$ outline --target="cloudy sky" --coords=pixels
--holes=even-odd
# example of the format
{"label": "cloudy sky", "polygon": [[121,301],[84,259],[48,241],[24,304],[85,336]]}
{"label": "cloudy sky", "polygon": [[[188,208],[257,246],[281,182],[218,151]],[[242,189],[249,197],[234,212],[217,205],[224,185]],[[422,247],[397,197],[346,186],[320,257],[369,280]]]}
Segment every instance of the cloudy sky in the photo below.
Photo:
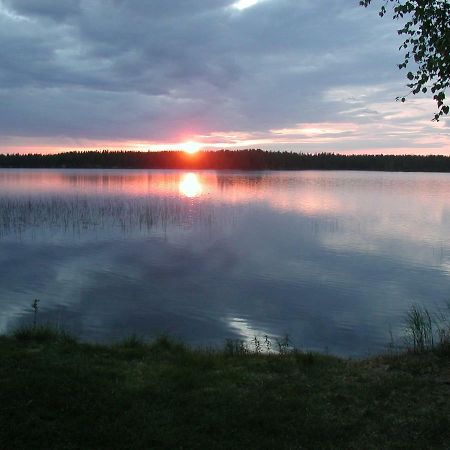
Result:
{"label": "cloudy sky", "polygon": [[426,97],[410,99],[405,104],[395,103],[395,97],[407,93],[405,73],[397,68],[402,56],[398,49],[401,41],[396,31],[400,24],[377,16],[377,2],[367,9],[358,6],[357,0],[118,0],[0,0],[0,152],[54,152],[78,148],[143,149],[173,148],[186,141],[202,142],[207,148],[236,147],[253,147],[313,152],[324,151],[384,153],[431,153],[450,154],[450,119],[432,122],[435,103]]}

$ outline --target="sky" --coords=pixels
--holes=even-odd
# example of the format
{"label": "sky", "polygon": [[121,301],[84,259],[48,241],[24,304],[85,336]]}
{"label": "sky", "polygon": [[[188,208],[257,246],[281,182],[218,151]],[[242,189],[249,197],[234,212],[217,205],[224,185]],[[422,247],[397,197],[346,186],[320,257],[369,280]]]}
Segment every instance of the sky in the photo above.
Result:
{"label": "sky", "polygon": [[206,148],[253,148],[309,152],[432,154],[450,154],[450,121],[446,117],[438,123],[431,121],[436,109],[435,102],[424,95],[410,98],[403,104],[394,100],[408,92],[406,74],[396,66],[402,61],[401,38],[396,31],[402,24],[377,15],[379,3],[375,0],[370,8],[361,8],[358,0],[199,0],[0,0],[0,153],[58,152],[78,149],[145,150],[178,149],[186,142],[199,142]]}

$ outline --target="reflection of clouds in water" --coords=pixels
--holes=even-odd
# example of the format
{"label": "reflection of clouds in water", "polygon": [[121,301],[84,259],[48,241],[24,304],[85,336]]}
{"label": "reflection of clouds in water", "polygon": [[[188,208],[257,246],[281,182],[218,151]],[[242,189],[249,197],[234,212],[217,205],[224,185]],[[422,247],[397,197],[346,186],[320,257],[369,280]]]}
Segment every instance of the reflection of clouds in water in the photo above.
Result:
{"label": "reflection of clouds in water", "polygon": [[11,322],[15,322],[26,312],[31,312],[31,300],[36,297],[40,299],[40,315],[46,309],[56,306],[76,309],[80,302],[83,290],[90,280],[92,268],[96,267],[99,271],[107,265],[107,256],[98,245],[90,244],[88,249],[81,247],[62,247],[58,245],[46,245],[39,244],[27,245],[23,243],[15,246],[10,244],[2,245],[2,270],[0,274],[0,305],[2,313],[2,318],[0,332],[4,332],[11,327]]}
{"label": "reflection of clouds in water", "polygon": [[[400,267],[392,262],[386,264],[383,272],[372,273],[374,261],[355,258],[353,264],[341,265],[343,259],[352,259],[352,253],[323,260],[323,267],[305,264],[288,278],[265,276],[262,271],[277,252],[277,244],[269,242],[251,257],[240,239],[197,245],[202,235],[191,234],[183,246],[162,240],[138,241],[115,246],[113,242],[95,246],[85,245],[52,262],[51,255],[63,251],[57,246],[46,252],[48,277],[28,284],[28,290],[9,297],[2,310],[8,317],[11,305],[15,310],[10,327],[19,319],[16,306],[20,303],[31,319],[30,299],[35,295],[42,299],[42,320],[56,316],[64,302],[62,323],[70,329],[75,328],[85,337],[100,338],[123,336],[133,332],[143,335],[154,335],[160,332],[169,332],[191,342],[211,342],[230,337],[230,331],[238,337],[251,337],[255,334],[282,335],[289,332],[297,345],[322,350],[328,345],[333,352],[365,352],[368,346],[387,334],[386,315],[395,319],[403,315],[412,293],[418,293],[424,281],[433,282],[433,277],[423,275],[410,283],[407,276],[408,267]],[[23,277],[15,282],[29,281],[33,268],[43,257],[42,250],[31,254],[25,251],[16,263],[23,263]],[[314,242],[304,242],[305,259],[319,259],[323,250]],[[343,276],[331,281],[322,276],[338,266]],[[293,255],[287,255],[287,260],[273,263],[282,272]],[[14,288],[2,279],[3,297]],[[393,310],[392,298],[409,300],[398,301]],[[235,320],[230,328],[230,317],[247,319]],[[378,289],[380,281],[391,281]],[[400,283],[404,291],[395,291]],[[88,267],[82,261],[92,261]],[[434,281],[440,280],[435,274]]]}
{"label": "reflection of clouds in water", "polygon": [[[36,297],[41,299],[41,315],[44,320],[62,316],[61,322],[86,337],[108,339],[136,332],[146,336],[166,331],[193,343],[219,342],[230,335],[252,338],[256,335],[280,336],[289,332],[297,346],[322,350],[327,346],[333,351],[344,354],[363,354],[369,348],[377,348],[388,340],[388,321],[394,330],[399,330],[406,310],[412,302],[429,303],[448,299],[449,253],[449,198],[441,193],[450,179],[437,175],[418,175],[419,190],[411,185],[412,175],[376,174],[363,181],[366,174],[302,173],[251,175],[202,173],[199,180],[208,196],[203,195],[194,200],[180,196],[179,187],[183,172],[169,172],[164,174],[115,176],[111,174],[94,182],[94,177],[80,174],[69,181],[80,190],[77,195],[21,194],[0,196],[0,204],[12,200],[19,203],[0,216],[0,228],[15,221],[23,231],[0,237],[0,279],[1,331],[31,317],[31,300]],[[317,208],[305,210],[310,198],[317,198]],[[74,235],[71,221],[82,223]],[[399,191],[395,191],[396,181],[400,181]],[[64,181],[64,173],[57,174]]]}
{"label": "reflection of clouds in water", "polygon": [[370,254],[376,257],[399,259],[409,264],[426,269],[430,267],[444,267],[450,260],[450,241],[449,237],[450,227],[439,220],[434,220],[423,211],[416,211],[412,209],[407,217],[401,217],[401,219],[390,218],[387,212],[371,216],[347,218],[345,226],[341,226],[338,232],[332,233],[321,232],[318,236],[323,246],[338,253],[344,251],[351,251],[357,254]]}
{"label": "reflection of clouds in water", "polygon": [[447,273],[450,278],[450,256],[447,261],[445,261],[442,265],[442,270]]}
{"label": "reflection of clouds in water", "polygon": [[[326,334],[341,352],[347,344],[351,347],[362,346],[376,336],[384,341],[388,339],[388,322],[397,330],[396,325],[403,322],[405,312],[414,301],[429,304],[434,301],[441,302],[449,296],[449,285],[442,273],[433,266],[415,266],[403,256],[401,244],[389,256],[366,253],[356,253],[350,248],[334,252],[321,245],[320,239],[313,239],[301,226],[302,219],[294,216],[269,216],[264,221],[255,213],[249,221],[259,224],[241,242],[240,250],[247,255],[245,266],[241,267],[241,280],[254,280],[247,293],[247,298],[265,298],[268,302],[253,312],[252,319],[265,320],[257,311],[269,311],[269,317],[275,317],[280,310],[282,316],[291,318],[283,323],[281,316],[277,326],[279,334],[292,329],[300,344],[316,345]],[[279,233],[270,240],[264,240],[274,228]],[[420,252],[422,242],[415,242],[414,251]],[[277,261],[270,266],[266,261]],[[310,328],[309,321],[316,325]],[[273,308],[272,301],[277,307]],[[304,333],[305,329],[311,333]]]}

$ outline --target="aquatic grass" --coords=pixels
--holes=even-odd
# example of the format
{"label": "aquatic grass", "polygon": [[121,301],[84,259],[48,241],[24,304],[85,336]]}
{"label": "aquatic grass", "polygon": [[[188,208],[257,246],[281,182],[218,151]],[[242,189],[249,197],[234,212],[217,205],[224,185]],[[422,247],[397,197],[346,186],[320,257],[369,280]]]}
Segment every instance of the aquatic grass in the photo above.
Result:
{"label": "aquatic grass", "polygon": [[442,310],[432,313],[424,306],[417,304],[413,304],[407,313],[405,327],[407,349],[416,353],[424,352],[429,350],[442,351],[447,351],[450,347],[450,303],[447,303],[447,310]]}
{"label": "aquatic grass", "polygon": [[447,303],[445,308],[437,312],[435,319],[435,323],[436,331],[438,339],[438,349],[441,353],[445,353],[450,355],[450,301]]}
{"label": "aquatic grass", "polygon": [[278,348],[278,352],[282,355],[286,354],[294,349],[292,345],[292,342],[289,335],[285,334],[282,338],[278,338],[276,339],[276,343]]}
{"label": "aquatic grass", "polygon": [[0,238],[11,234],[22,237],[32,231],[48,232],[54,234],[54,231],[79,235],[91,230],[115,230],[126,234],[138,231],[145,233],[154,230],[164,230],[170,225],[184,226],[187,220],[210,226],[215,221],[215,212],[211,205],[207,207],[200,202],[195,205],[196,211],[192,214],[193,205],[180,196],[169,199],[154,197],[123,197],[109,194],[93,198],[85,195],[56,195],[50,194],[39,196],[0,196]]}
{"label": "aquatic grass", "polygon": [[411,306],[411,307],[407,314],[406,321],[406,327],[407,339],[414,352],[421,352],[433,348],[434,346],[433,326],[431,316],[429,312],[425,307],[416,304]]}
{"label": "aquatic grass", "polygon": [[262,344],[258,337],[256,336],[255,335],[253,339],[254,351],[256,354],[260,354],[262,351]]}

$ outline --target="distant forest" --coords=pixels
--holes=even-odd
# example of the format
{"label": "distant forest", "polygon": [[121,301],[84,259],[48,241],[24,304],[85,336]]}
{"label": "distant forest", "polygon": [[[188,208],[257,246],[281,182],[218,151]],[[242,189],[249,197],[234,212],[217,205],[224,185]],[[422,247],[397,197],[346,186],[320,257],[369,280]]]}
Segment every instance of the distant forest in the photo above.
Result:
{"label": "distant forest", "polygon": [[189,154],[179,151],[138,152],[122,151],[78,151],[44,155],[38,154],[14,154],[0,155],[0,167],[5,168],[121,168],[144,169],[183,169],[194,170],[198,169],[239,170],[352,170],[387,171],[450,172],[450,157],[439,155],[424,156],[406,155],[346,155],[329,153],[311,154],[284,152],[272,152],[255,149],[237,151],[225,150],[199,152],[195,154]]}

